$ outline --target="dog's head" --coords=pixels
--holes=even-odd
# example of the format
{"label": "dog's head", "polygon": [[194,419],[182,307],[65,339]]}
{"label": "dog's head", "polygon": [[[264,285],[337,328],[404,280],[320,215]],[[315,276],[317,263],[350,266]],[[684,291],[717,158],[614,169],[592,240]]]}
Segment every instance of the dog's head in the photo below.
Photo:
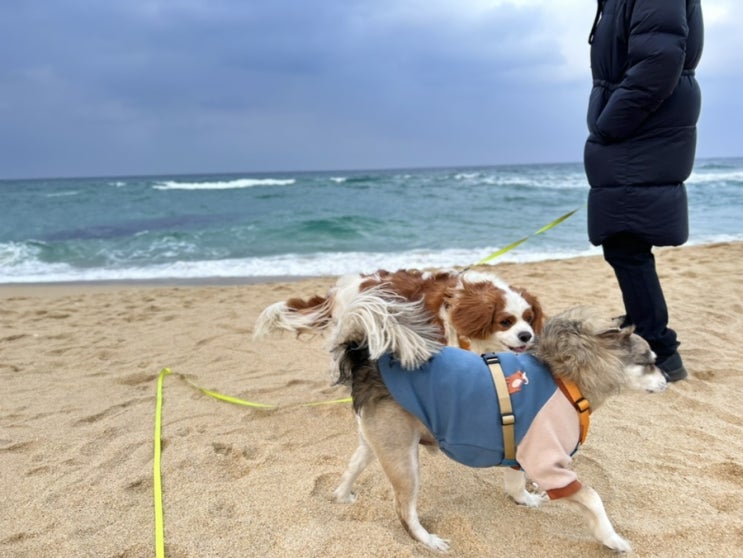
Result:
{"label": "dog's head", "polygon": [[626,388],[651,392],[660,392],[666,388],[667,382],[662,372],[655,364],[655,355],[646,341],[634,332],[634,327],[617,327],[616,322],[600,317],[594,309],[578,307],[566,311],[548,320],[534,347],[533,353],[547,365],[555,376],[563,377],[576,383],[584,394],[594,406],[598,406],[605,398]]}
{"label": "dog's head", "polygon": [[[667,386],[667,379],[663,373],[655,364],[656,356],[645,339],[633,332],[625,342],[626,348],[623,360],[625,371],[629,379],[628,386],[634,389],[655,392],[663,391]],[[634,331],[634,326],[624,328],[624,330]]]}
{"label": "dog's head", "polygon": [[516,352],[524,352],[530,348],[543,327],[544,315],[537,298],[525,290],[513,288],[491,274],[469,272],[464,274],[457,286],[449,290],[442,318],[450,330],[455,330],[458,337],[460,346],[478,353],[484,353],[505,350]]}

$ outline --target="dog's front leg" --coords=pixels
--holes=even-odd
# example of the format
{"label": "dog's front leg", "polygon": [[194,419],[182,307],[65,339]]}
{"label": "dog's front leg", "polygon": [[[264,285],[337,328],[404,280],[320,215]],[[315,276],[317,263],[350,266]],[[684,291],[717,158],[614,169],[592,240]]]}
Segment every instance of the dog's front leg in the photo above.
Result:
{"label": "dog's front leg", "polygon": [[508,467],[504,471],[504,487],[506,494],[514,500],[518,504],[530,507],[537,507],[548,498],[545,494],[537,494],[531,493],[526,490],[526,477],[523,471]]}
{"label": "dog's front leg", "polygon": [[359,444],[352,457],[343,475],[340,483],[333,493],[334,499],[340,503],[352,503],[356,500],[356,496],[352,491],[353,484],[360,474],[373,459],[374,455],[361,430],[359,430]]}
{"label": "dog's front leg", "polygon": [[566,498],[580,505],[581,509],[589,524],[595,537],[607,547],[618,552],[631,552],[631,547],[630,543],[620,536],[614,529],[605,511],[601,498],[595,490],[588,486],[584,485],[578,492]]}

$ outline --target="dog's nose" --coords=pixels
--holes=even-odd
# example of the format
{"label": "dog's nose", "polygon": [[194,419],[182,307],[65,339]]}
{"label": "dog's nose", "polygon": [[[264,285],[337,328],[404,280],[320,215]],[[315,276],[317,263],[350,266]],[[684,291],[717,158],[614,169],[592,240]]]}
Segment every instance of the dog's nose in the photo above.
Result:
{"label": "dog's nose", "polygon": [[523,331],[525,332],[520,332],[518,335],[518,339],[522,342],[524,343],[529,342],[532,338],[532,334],[529,332]]}

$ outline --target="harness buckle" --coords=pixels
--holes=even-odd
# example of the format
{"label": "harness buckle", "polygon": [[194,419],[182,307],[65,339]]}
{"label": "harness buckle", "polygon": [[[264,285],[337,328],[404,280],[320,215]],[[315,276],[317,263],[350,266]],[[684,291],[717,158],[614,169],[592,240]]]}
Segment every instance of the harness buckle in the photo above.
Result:
{"label": "harness buckle", "polygon": [[581,397],[579,400],[575,401],[574,405],[576,409],[577,409],[579,413],[589,412],[590,414],[591,409],[589,401],[585,397]]}
{"label": "harness buckle", "polygon": [[492,353],[485,353],[481,355],[481,357],[485,362],[485,363],[489,365],[492,364],[500,363],[497,353],[490,352]]}

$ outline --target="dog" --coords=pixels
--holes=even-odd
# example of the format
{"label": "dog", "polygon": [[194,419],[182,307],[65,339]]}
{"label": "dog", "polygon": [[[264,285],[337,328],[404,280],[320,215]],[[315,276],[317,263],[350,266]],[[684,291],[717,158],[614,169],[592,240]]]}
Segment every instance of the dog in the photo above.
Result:
{"label": "dog", "polygon": [[[503,459],[503,442],[491,441],[492,434],[501,432],[498,398],[484,357],[453,347],[442,347],[420,315],[423,309],[402,300],[387,311],[375,305],[372,296],[362,294],[338,318],[339,324],[332,348],[339,370],[338,382],[350,386],[359,428],[359,445],[333,494],[335,501],[349,504],[357,499],[351,486],[367,465],[376,457],[393,488],[396,513],[410,536],[435,551],[448,551],[449,541],[427,531],[418,520],[416,498],[419,487],[418,445],[442,449],[449,457],[471,466],[504,465],[505,492],[518,504],[534,507],[549,499],[563,498],[579,505],[594,536],[607,547],[619,552],[629,552],[632,546],[614,530],[596,490],[580,483],[570,467],[571,457],[584,437],[577,408],[587,400],[593,411],[609,397],[627,388],[661,393],[668,385],[647,342],[628,328],[598,316],[594,309],[574,308],[548,319],[542,332],[531,349],[524,354],[498,353],[501,365],[514,360],[517,371],[512,374],[509,388],[515,421],[515,460]],[[399,340],[396,345],[374,339],[372,322],[387,319],[388,339]],[[542,401],[543,407],[535,411],[520,411],[518,400],[521,396]],[[554,385],[574,384],[585,399],[574,401]],[[462,425],[452,418],[456,410],[465,411]],[[527,477],[540,488],[536,493],[527,490]],[[479,383],[464,385],[463,379],[476,377]],[[550,387],[539,388],[540,382],[552,382]],[[438,374],[444,383],[433,383]],[[480,434],[488,433],[484,443]],[[483,411],[495,405],[495,411]]]}
{"label": "dog", "polygon": [[262,312],[256,322],[254,337],[261,338],[272,332],[283,330],[293,332],[298,336],[304,333],[318,334],[333,330],[337,322],[336,318],[359,293],[371,289],[380,300],[416,302],[421,300],[431,322],[438,331],[438,341],[446,345],[467,349],[479,354],[498,350],[525,351],[533,344],[535,337],[542,329],[544,318],[542,308],[537,298],[526,290],[512,287],[492,273],[473,271],[442,271],[426,272],[411,269],[392,272],[381,269],[373,274],[348,275],[341,277],[325,296],[317,295],[307,299],[294,298],[272,304]]}

